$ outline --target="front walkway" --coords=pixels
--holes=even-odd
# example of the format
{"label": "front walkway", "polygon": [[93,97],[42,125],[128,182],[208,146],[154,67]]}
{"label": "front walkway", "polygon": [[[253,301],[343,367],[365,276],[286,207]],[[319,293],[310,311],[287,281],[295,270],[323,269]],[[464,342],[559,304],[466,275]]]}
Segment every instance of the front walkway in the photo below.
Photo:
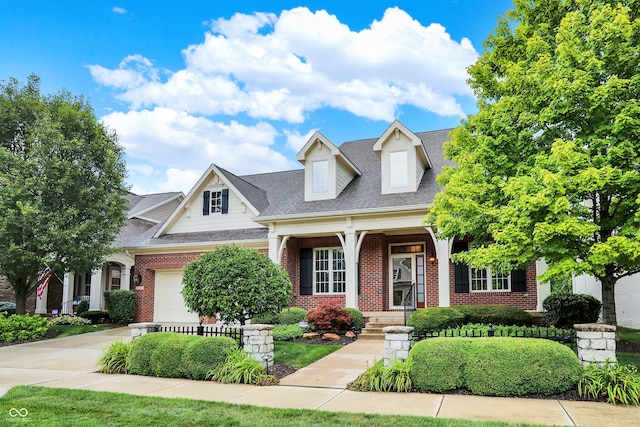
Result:
{"label": "front walkway", "polygon": [[128,327],[75,336],[0,348],[0,396],[13,386],[23,384],[62,388],[117,392],[138,395],[165,397],[175,397],[282,408],[291,408],[364,413],[413,415],[446,418],[552,425],[596,427],[636,427],[640,418],[640,408],[608,405],[604,403],[431,394],[423,393],[374,393],[354,392],[345,389],[347,383],[353,381],[365,368],[366,363],[382,357],[382,341],[357,341],[284,379],[279,386],[261,387],[179,379],[173,379],[127,375],[109,375],[97,373],[97,361],[104,347],[116,340],[130,340]]}

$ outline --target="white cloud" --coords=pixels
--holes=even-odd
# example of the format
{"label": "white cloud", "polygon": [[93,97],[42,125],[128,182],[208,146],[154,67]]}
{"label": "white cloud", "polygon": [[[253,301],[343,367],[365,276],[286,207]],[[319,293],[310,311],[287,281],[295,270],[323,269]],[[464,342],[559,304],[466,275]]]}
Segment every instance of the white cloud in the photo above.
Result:
{"label": "white cloud", "polygon": [[293,131],[285,129],[283,132],[286,137],[286,146],[295,152],[299,152],[302,147],[308,142],[311,137],[318,129],[313,129],[309,130],[306,134],[301,134],[297,131]]}
{"label": "white cloud", "polygon": [[123,15],[127,14],[128,10],[121,7],[116,6],[112,8],[112,12]]}
{"label": "white cloud", "polygon": [[380,20],[373,21],[369,28],[356,32],[323,10],[312,12],[304,6],[281,12],[279,16],[269,13],[235,14],[230,19],[213,19],[203,42],[189,46],[184,50],[185,68],[166,75],[164,81],[158,77],[166,73],[154,68],[149,60],[139,55],[128,56],[115,70],[92,64],[89,68],[96,82],[121,90],[119,98],[131,104],[134,109],[158,106],[178,109],[194,115],[229,115],[244,114],[256,119],[280,120],[292,123],[302,123],[307,113],[325,107],[341,109],[369,119],[393,121],[402,105],[410,105],[444,116],[464,116],[456,96],[473,96],[466,83],[466,67],[475,61],[478,54],[468,39],[453,41],[442,25],[435,23],[425,26],[399,8],[388,8]]}
{"label": "white cloud", "polygon": [[158,184],[158,187],[161,191],[166,192],[182,191],[186,193],[185,189],[191,189],[199,179],[203,172],[202,170],[185,170],[174,168],[168,168],[165,173],[167,180],[164,182]]}
{"label": "white cloud", "polygon": [[[263,122],[247,125],[234,121],[227,123],[213,121],[205,117],[197,116],[163,107],[157,107],[152,110],[147,110],[112,113],[102,118],[103,122],[112,129],[116,129],[121,142],[131,160],[130,171],[137,173],[154,171],[138,166],[139,163],[155,165],[159,168],[171,168],[177,171],[197,171],[201,174],[212,162],[237,174],[243,174],[281,170],[297,166],[272,148],[277,132],[271,124]],[[178,180],[178,174],[174,170],[168,180]]]}

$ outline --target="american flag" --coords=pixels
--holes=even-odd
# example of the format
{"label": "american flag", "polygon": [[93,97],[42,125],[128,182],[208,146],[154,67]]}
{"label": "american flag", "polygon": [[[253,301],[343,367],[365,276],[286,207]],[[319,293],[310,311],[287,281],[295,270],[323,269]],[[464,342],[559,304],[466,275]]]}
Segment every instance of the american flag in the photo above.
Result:
{"label": "american flag", "polygon": [[41,273],[38,278],[38,282],[39,284],[37,290],[37,296],[41,299],[42,299],[42,295],[52,276],[52,273],[50,267],[46,267]]}

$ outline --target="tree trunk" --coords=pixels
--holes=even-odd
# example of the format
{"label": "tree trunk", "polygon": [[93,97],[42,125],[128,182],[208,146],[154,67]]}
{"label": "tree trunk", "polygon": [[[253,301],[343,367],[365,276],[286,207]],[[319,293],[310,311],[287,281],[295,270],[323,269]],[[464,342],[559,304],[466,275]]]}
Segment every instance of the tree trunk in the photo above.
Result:
{"label": "tree trunk", "polygon": [[28,295],[28,287],[24,284],[19,283],[15,284],[11,283],[14,291],[16,302],[16,314],[22,314],[22,315],[26,314],[26,303]]}
{"label": "tree trunk", "polygon": [[609,277],[604,277],[600,279],[602,286],[602,314],[604,323],[610,325],[617,326],[617,319],[615,299],[615,287],[616,279]]}

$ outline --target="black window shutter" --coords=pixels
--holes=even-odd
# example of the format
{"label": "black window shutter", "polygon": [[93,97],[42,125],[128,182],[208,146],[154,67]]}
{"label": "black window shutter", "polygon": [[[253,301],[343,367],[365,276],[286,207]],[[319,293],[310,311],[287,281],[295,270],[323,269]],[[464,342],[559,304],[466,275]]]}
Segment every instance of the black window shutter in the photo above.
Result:
{"label": "black window shutter", "polygon": [[511,292],[526,292],[527,288],[526,283],[526,269],[520,269],[511,271]]}
{"label": "black window shutter", "polygon": [[222,191],[221,204],[221,212],[222,214],[226,214],[228,213],[228,209],[229,201],[228,203],[229,195],[229,190],[227,189],[223,189]]}
{"label": "black window shutter", "polygon": [[454,265],[454,273],[455,293],[469,293],[469,268],[467,264],[459,263]]}
{"label": "black window shutter", "polygon": [[[467,264],[461,263],[456,263],[454,266],[454,275],[455,293],[469,293],[469,268]],[[468,242],[453,242],[452,252],[453,254],[468,251]]]}
{"label": "black window shutter", "polygon": [[210,211],[210,191],[204,191],[203,196],[203,215],[209,215]]}
{"label": "black window shutter", "polygon": [[300,250],[300,258],[299,262],[300,266],[300,295],[313,295],[313,249],[309,248],[304,248]]}

